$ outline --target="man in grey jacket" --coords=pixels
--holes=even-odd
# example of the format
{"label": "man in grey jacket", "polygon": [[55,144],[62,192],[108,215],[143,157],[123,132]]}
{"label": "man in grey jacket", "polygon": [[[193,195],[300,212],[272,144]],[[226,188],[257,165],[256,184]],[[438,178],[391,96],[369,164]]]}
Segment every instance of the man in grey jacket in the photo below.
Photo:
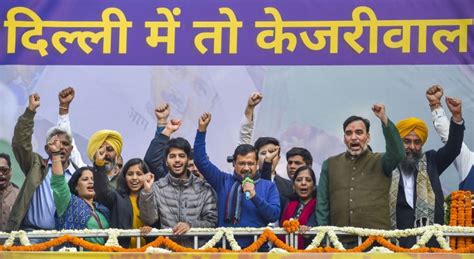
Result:
{"label": "man in grey jacket", "polygon": [[[174,235],[181,235],[187,232],[191,227],[200,228],[215,227],[217,222],[217,215],[216,198],[211,186],[203,180],[195,176],[187,170],[187,165],[191,151],[191,147],[188,141],[183,138],[176,138],[168,141],[165,150],[165,156],[166,164],[169,173],[155,183],[153,174],[148,175],[141,192],[139,201],[140,211],[140,217],[145,224],[150,225],[158,221],[162,228],[172,228]],[[169,136],[181,126],[181,120],[170,120],[161,134]],[[193,244],[193,238],[178,238],[177,240],[181,245],[188,246]]]}

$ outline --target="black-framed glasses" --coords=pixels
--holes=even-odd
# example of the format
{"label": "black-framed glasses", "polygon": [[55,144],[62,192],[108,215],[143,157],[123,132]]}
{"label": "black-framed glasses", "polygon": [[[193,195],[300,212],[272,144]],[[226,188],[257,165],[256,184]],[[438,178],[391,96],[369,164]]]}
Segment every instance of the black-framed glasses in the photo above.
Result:
{"label": "black-framed glasses", "polygon": [[10,168],[8,167],[0,167],[0,173],[5,174],[6,174],[10,172]]}
{"label": "black-framed glasses", "polygon": [[251,167],[256,165],[256,163],[254,162],[245,162],[241,161],[243,162],[237,162],[236,164],[239,166],[243,167],[247,166]]}

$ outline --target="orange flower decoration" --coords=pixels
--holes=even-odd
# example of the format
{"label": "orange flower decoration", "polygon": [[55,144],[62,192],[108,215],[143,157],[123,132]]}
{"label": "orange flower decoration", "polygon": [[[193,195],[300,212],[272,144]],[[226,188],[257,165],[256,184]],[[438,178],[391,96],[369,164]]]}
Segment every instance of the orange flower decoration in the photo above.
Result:
{"label": "orange flower decoration", "polygon": [[299,229],[300,224],[298,220],[285,220],[283,223],[283,228],[289,233],[293,233],[298,231]]}
{"label": "orange flower decoration", "polygon": [[[100,245],[89,242],[77,237],[69,235],[65,235],[46,242],[29,246],[16,246],[8,247],[0,246],[0,251],[44,251],[52,247],[58,246],[65,243],[70,243],[76,246],[79,246],[90,251],[103,252],[143,252],[149,247],[158,247],[162,246],[176,252],[212,252],[216,253],[237,252],[257,252],[265,242],[272,242],[274,246],[285,250],[289,252],[308,253],[321,253],[325,252],[330,253],[357,253],[364,252],[376,242],[386,248],[394,252],[407,253],[474,253],[474,244],[465,245],[449,251],[438,248],[430,248],[424,247],[416,249],[409,249],[400,247],[393,244],[386,239],[380,236],[369,236],[363,243],[356,247],[348,250],[341,250],[331,247],[318,247],[308,250],[300,250],[288,245],[278,238],[276,234],[270,229],[265,229],[256,241],[247,247],[239,251],[233,251],[221,248],[210,248],[201,250],[181,246],[172,240],[162,236],[158,237],[150,243],[140,248],[135,248],[131,249],[119,247],[113,247]],[[288,230],[297,230],[300,225],[288,221],[285,228],[289,232]],[[463,208],[467,203],[467,196],[463,195],[455,195],[452,197],[462,197],[463,201]]]}

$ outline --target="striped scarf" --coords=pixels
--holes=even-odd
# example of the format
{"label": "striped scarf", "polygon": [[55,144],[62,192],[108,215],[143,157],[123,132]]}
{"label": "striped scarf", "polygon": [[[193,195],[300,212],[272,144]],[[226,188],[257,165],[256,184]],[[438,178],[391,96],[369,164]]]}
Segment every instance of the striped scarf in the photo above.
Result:
{"label": "striped scarf", "polygon": [[[235,180],[230,190],[227,195],[225,205],[225,214],[224,221],[231,224],[235,225],[239,223],[241,214],[241,205],[242,201],[243,193],[241,186],[244,179],[239,175],[234,172],[233,176]],[[260,179],[260,174],[258,171],[253,179],[255,187]]]}
{"label": "striped scarf", "polygon": [[[418,173],[416,179],[416,200],[414,205],[415,207],[415,218],[414,227],[420,226],[416,223],[422,223],[422,225],[427,225],[434,224],[435,201],[435,197],[427,171],[427,161],[426,156],[424,153],[423,156],[419,161],[417,165],[417,169]],[[400,175],[401,173],[398,167],[392,172],[392,179],[389,196],[390,213],[392,229],[397,229],[396,211],[398,191],[399,187]]]}

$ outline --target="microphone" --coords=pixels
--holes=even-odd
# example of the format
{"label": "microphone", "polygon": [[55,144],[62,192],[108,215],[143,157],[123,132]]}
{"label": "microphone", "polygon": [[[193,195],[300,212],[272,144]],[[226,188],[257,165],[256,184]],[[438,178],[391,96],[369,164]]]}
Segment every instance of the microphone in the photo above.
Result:
{"label": "microphone", "polygon": [[[245,176],[244,181],[243,179],[242,184],[248,183],[252,183],[253,184],[254,182],[250,176],[250,173],[246,173]],[[250,200],[250,191],[246,191],[244,192],[246,200]]]}

